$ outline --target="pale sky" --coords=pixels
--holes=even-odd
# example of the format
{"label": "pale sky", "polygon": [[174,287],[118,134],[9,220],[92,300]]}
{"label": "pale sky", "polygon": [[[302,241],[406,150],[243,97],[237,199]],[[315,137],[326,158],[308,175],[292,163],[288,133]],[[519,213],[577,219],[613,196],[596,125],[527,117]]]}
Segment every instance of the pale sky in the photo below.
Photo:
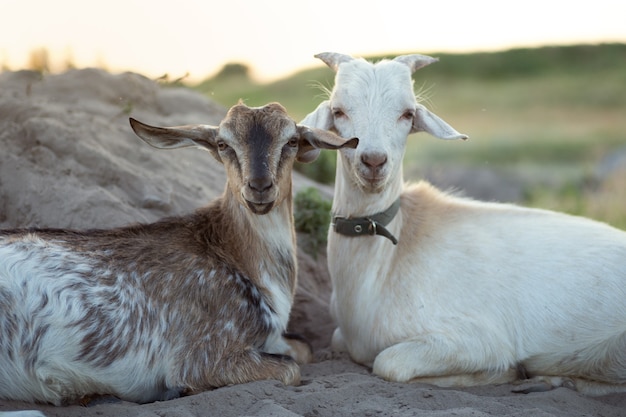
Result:
{"label": "pale sky", "polygon": [[104,66],[112,72],[131,70],[155,78],[166,73],[173,79],[189,72],[191,81],[198,81],[214,74],[227,62],[240,62],[250,66],[255,77],[262,81],[277,79],[301,69],[321,65],[312,55],[326,51],[340,52],[358,56],[394,52],[415,52],[419,53],[485,51],[544,45],[609,42],[626,42],[626,0],[573,1],[569,0],[527,0],[523,1],[487,0],[222,0],[93,0],[0,0],[0,66],[18,70],[27,64],[30,51],[43,47],[48,50],[52,64],[60,66],[69,58],[77,67]]}

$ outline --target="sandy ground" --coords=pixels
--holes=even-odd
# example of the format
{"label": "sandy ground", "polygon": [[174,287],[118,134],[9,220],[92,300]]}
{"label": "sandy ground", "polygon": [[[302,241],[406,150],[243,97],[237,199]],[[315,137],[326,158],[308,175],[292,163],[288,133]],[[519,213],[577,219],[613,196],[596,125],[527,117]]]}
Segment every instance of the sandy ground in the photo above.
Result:
{"label": "sandy ground", "polygon": [[[135,222],[153,221],[163,216],[191,211],[221,193],[224,185],[224,171],[209,155],[196,150],[158,151],[147,146],[133,135],[128,124],[129,115],[157,126],[196,123],[217,124],[226,110],[195,93],[181,88],[161,88],[155,83],[137,74],[112,75],[100,70],[87,69],[46,76],[31,72],[4,72],[0,77],[0,228],[29,226],[72,227],[110,227]],[[295,387],[285,386],[275,381],[263,381],[227,387],[170,401],[140,405],[126,402],[108,403],[87,407],[77,406],[57,407],[0,400],[0,411],[36,408],[51,416],[363,416],[626,416],[626,394],[591,398],[564,388],[525,395],[511,393],[511,385],[489,386],[466,389],[443,389],[427,385],[388,383],[372,375],[369,369],[353,363],[345,356],[333,355],[328,348],[333,325],[327,310],[330,284],[323,254],[316,259],[300,252],[299,288],[289,328],[308,337],[315,349],[316,362],[302,367],[302,385]],[[312,183],[295,172],[294,181],[297,190]],[[326,194],[331,190],[320,186]]]}

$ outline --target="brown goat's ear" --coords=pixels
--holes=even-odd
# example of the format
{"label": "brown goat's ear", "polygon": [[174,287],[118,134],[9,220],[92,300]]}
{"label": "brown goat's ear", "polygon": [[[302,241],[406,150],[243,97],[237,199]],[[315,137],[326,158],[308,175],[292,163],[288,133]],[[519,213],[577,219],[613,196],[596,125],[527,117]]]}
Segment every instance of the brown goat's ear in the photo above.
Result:
{"label": "brown goat's ear", "polygon": [[150,126],[130,117],[129,121],[134,132],[144,141],[155,148],[164,149],[173,149],[196,146],[210,151],[217,160],[221,162],[217,150],[216,139],[219,128],[214,126],[206,125],[189,125],[170,127],[162,127]]}
{"label": "brown goat's ear", "polygon": [[345,139],[332,132],[316,128],[312,128],[302,125],[297,126],[300,137],[300,141],[297,156],[297,161],[305,163],[313,162],[319,155],[321,149],[328,149],[335,150],[343,148],[356,148],[358,144],[358,138]]}

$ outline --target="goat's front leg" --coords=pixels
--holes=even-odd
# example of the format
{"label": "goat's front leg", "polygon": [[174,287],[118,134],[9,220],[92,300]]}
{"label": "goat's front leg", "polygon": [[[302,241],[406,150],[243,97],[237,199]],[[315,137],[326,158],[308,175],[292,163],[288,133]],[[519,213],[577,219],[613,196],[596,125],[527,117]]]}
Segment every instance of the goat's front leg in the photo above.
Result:
{"label": "goat's front leg", "polygon": [[514,365],[499,367],[487,365],[498,363],[494,360],[490,362],[485,360],[482,353],[473,356],[471,352],[486,352],[482,346],[477,350],[468,345],[458,346],[440,337],[430,337],[426,336],[392,345],[378,354],[373,365],[373,373],[387,380],[398,382],[419,382],[432,384],[444,387],[455,386],[476,386],[480,385],[509,383],[518,379],[517,370]]}

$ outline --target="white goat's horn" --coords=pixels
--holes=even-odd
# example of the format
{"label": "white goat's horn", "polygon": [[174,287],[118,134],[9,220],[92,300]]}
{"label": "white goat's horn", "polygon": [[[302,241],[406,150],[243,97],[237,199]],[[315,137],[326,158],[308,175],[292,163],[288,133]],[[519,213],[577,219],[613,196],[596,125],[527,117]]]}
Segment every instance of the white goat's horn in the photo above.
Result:
{"label": "white goat's horn", "polygon": [[352,61],[354,58],[348,55],[339,53],[331,52],[325,52],[317,54],[313,56],[321,60],[328,66],[336,72],[341,63]]}
{"label": "white goat's horn", "polygon": [[409,55],[404,55],[394,58],[394,61],[402,63],[410,67],[412,73],[421,68],[431,64],[438,61],[440,59],[424,55],[416,54],[411,54]]}

